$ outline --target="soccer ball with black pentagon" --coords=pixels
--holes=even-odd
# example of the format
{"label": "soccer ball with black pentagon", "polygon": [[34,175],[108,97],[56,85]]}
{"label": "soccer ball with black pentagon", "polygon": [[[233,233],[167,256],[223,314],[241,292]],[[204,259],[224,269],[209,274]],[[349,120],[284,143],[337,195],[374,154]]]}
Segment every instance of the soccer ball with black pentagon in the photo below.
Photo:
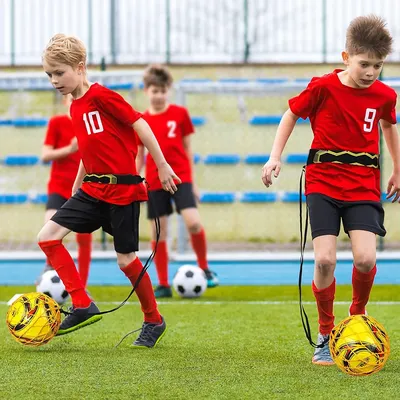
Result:
{"label": "soccer ball with black pentagon", "polygon": [[348,317],[335,326],[331,332],[330,337],[329,346],[332,358],[338,367],[344,372],[351,375],[369,375],[378,371],[383,368],[390,354],[390,346],[388,334],[384,328],[380,323],[370,316],[364,315],[354,315]]}
{"label": "soccer ball with black pentagon", "polygon": [[178,295],[185,298],[192,298],[201,296],[207,288],[207,280],[203,270],[196,266],[190,265],[182,265],[177,271],[173,279],[173,286]]}
{"label": "soccer ball with black pentagon", "polygon": [[41,292],[54,299],[59,305],[64,304],[68,297],[68,293],[65,289],[65,287],[63,283],[55,270],[46,271],[41,277],[39,283],[36,287],[37,292]]}

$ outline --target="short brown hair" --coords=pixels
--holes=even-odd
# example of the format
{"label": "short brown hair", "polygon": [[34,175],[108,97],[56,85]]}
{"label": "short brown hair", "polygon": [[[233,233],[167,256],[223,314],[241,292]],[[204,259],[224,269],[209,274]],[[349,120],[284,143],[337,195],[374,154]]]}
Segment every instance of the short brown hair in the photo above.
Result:
{"label": "short brown hair", "polygon": [[346,33],[346,51],[351,55],[355,55],[363,53],[368,53],[380,59],[386,58],[392,51],[393,39],[389,31],[386,26],[386,21],[380,17],[375,15],[370,15],[368,16],[361,16],[357,17],[351,21]]}
{"label": "short brown hair", "polygon": [[60,33],[53,36],[50,40],[45,49],[43,53],[43,60],[47,61],[50,64],[56,62],[68,65],[75,68],[81,61],[86,66],[86,49],[82,41],[76,37],[72,36],[68,36]]}
{"label": "short brown hair", "polygon": [[173,80],[172,76],[167,67],[159,64],[152,64],[147,67],[144,73],[143,79],[145,88],[147,88],[153,85],[160,87],[165,87],[169,88],[172,84]]}

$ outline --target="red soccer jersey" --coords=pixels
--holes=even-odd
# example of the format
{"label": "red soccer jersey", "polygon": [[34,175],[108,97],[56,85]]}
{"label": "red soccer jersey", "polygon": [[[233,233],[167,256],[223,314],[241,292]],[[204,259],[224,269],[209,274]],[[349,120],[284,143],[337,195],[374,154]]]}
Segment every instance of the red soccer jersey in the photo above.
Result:
{"label": "red soccer jersey", "polygon": [[[80,98],[73,101],[70,111],[74,128],[78,141],[78,145],[82,160],[87,173],[106,174],[137,174],[135,160],[137,153],[137,146],[136,135],[132,127],[133,123],[143,116],[131,107],[119,94],[96,83],[91,85],[88,91]],[[87,182],[82,184],[82,190],[93,197],[112,204],[123,205],[129,204],[134,201],[147,201],[147,192],[144,184],[135,185],[113,184],[104,184]]]}
{"label": "red soccer jersey", "polygon": [[[304,119],[309,117],[314,135],[311,149],[340,150],[346,150],[357,152],[379,153],[379,137],[378,122],[382,119],[392,124],[396,124],[396,115],[395,108],[397,95],[395,91],[380,81],[376,81],[367,89],[356,89],[343,85],[337,75],[341,70],[336,71],[319,78],[313,78],[306,89],[297,96],[289,100],[290,109],[296,115]],[[307,165],[306,176],[306,194],[315,193],[321,193],[339,200],[350,201],[380,201],[380,170],[368,167],[329,163]]]}
{"label": "red soccer jersey", "polygon": [[[67,199],[71,196],[72,187],[76,177],[80,160],[79,152],[75,152],[64,158],[52,161],[50,176],[47,189],[49,195],[52,194],[58,194]],[[51,118],[48,125],[44,144],[53,147],[55,150],[69,145],[74,137],[75,136],[73,128],[72,122],[68,115],[59,115]]]}
{"label": "red soccer jersey", "polygon": [[[191,162],[188,157],[183,144],[183,138],[188,135],[194,133],[194,128],[188,112],[186,108],[176,105],[171,104],[164,112],[157,114],[150,114],[147,110],[144,115],[144,118],[148,123],[153,131],[167,162],[169,163],[174,171],[182,181],[188,183],[192,182]],[[149,153],[146,158],[146,179],[149,184],[149,190],[159,190],[163,188],[159,180],[157,168],[152,156]]]}

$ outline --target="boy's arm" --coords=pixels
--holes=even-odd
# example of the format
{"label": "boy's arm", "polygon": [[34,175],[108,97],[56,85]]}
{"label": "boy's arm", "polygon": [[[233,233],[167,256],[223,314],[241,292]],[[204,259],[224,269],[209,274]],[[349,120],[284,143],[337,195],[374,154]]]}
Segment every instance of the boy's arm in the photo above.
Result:
{"label": "boy's arm", "polygon": [[79,166],[77,174],[72,188],[72,195],[74,195],[82,185],[83,179],[86,173],[85,167],[84,166],[82,161],[81,159]]}
{"label": "boy's arm", "polygon": [[380,120],[380,123],[385,140],[390,154],[392,159],[393,165],[393,171],[392,175],[389,180],[387,188],[387,198],[391,198],[394,194],[395,196],[391,202],[396,202],[400,197],[400,146],[397,128],[397,125],[384,120]]}
{"label": "boy's arm", "polygon": [[53,146],[49,145],[43,145],[42,150],[41,159],[43,162],[47,162],[62,159],[77,151],[78,149],[77,141],[76,137],[72,139],[70,144],[66,146],[59,148],[55,149]]}
{"label": "boy's arm", "polygon": [[157,167],[158,171],[159,178],[162,184],[163,189],[173,194],[173,193],[177,191],[177,188],[174,180],[181,184],[180,179],[174,172],[168,163],[167,163],[158,143],[149,125],[143,118],[140,118],[134,122],[133,127],[140,139],[143,144],[148,150],[152,157]]}
{"label": "boy's arm", "polygon": [[145,163],[145,149],[143,145],[138,145],[138,150],[136,158],[136,169],[139,175],[140,175]]}
{"label": "boy's arm", "polygon": [[268,162],[264,166],[262,170],[262,180],[265,186],[269,187],[272,183],[272,172],[274,172],[274,176],[278,177],[281,167],[281,156],[288,139],[292,132],[299,117],[293,113],[289,108],[284,114],[279,124]]}
{"label": "boy's arm", "polygon": [[199,193],[196,183],[195,185],[194,174],[195,169],[194,166],[194,160],[192,148],[191,143],[191,139],[192,135],[190,133],[189,135],[185,135],[183,138],[183,146],[186,154],[190,162],[191,174],[193,182],[193,192],[197,201],[199,201],[200,195],[199,197]]}

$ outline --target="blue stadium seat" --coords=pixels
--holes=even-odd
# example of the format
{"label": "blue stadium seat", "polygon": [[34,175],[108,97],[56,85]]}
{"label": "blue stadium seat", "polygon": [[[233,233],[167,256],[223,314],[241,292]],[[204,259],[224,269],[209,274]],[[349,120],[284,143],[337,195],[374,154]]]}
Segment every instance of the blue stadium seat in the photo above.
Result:
{"label": "blue stadium seat", "polygon": [[28,200],[28,195],[26,194],[0,194],[0,204],[19,204],[26,203]]}
{"label": "blue stadium seat", "polygon": [[14,122],[10,119],[0,119],[0,126],[11,126],[13,123]]}
{"label": "blue stadium seat", "polygon": [[244,162],[247,164],[264,164],[268,161],[269,157],[269,154],[249,154],[244,158]]}
{"label": "blue stadium seat", "polygon": [[186,79],[182,79],[178,82],[185,84],[185,83],[189,84],[198,83],[208,83],[213,81],[211,79],[201,78],[196,78],[190,79],[192,78],[188,78]]}
{"label": "blue stadium seat", "polygon": [[130,90],[134,88],[134,84],[132,83],[110,83],[105,85],[108,88],[112,90]]}
{"label": "blue stadium seat", "polygon": [[233,203],[235,200],[235,193],[229,192],[206,192],[201,194],[200,198],[200,202],[203,203]]}
{"label": "blue stadium seat", "polygon": [[231,165],[238,164],[240,161],[240,156],[237,154],[208,154],[204,159],[204,164],[208,165],[211,164],[227,165]]}
{"label": "blue stadium seat", "polygon": [[47,194],[37,194],[35,197],[31,198],[31,203],[36,204],[46,204],[48,198]]}
{"label": "blue stadium seat", "polygon": [[260,79],[256,79],[256,82],[263,84],[278,84],[286,82],[288,82],[288,79],[284,78],[258,78]]}
{"label": "blue stadium seat", "polygon": [[[298,203],[300,197],[298,192],[284,192],[281,198],[281,201],[284,202],[294,203]],[[303,193],[302,200],[304,204],[306,201],[306,197]]]}
{"label": "blue stadium seat", "polygon": [[222,78],[218,80],[221,83],[246,83],[250,82],[250,80],[246,78]]}
{"label": "blue stadium seat", "polygon": [[8,155],[10,156],[6,156],[3,160],[3,164],[9,166],[25,166],[34,165],[38,164],[40,160],[38,156],[34,155]]}
{"label": "blue stadium seat", "polygon": [[286,163],[289,164],[304,164],[307,162],[308,154],[296,153],[292,153],[294,154],[288,154],[286,158]]}
{"label": "blue stadium seat", "polygon": [[272,192],[244,192],[240,200],[241,202],[246,203],[267,203],[276,202],[277,200],[277,194]]}
{"label": "blue stadium seat", "polygon": [[12,121],[13,126],[16,127],[39,127],[46,126],[48,122],[48,118],[17,118]]}
{"label": "blue stadium seat", "polygon": [[193,161],[196,165],[197,164],[201,161],[201,157],[200,154],[196,153],[194,153],[193,156]]}
{"label": "blue stadium seat", "polygon": [[[253,117],[249,120],[249,124],[254,125],[274,125],[279,124],[280,121],[282,117],[281,115],[257,115]],[[304,120],[300,118],[297,120],[297,124],[309,123],[309,119]]]}
{"label": "blue stadium seat", "polygon": [[192,122],[194,126],[201,126],[205,124],[206,123],[206,119],[205,117],[197,116],[193,116],[195,117],[191,117]]}

